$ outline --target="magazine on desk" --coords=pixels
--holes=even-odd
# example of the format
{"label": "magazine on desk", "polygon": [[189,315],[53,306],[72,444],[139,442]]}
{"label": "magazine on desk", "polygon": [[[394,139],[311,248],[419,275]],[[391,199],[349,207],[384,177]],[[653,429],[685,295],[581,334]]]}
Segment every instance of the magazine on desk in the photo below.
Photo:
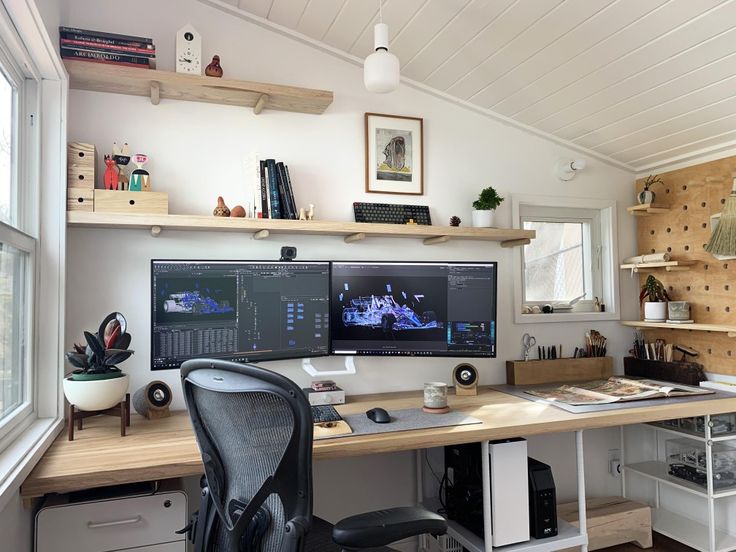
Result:
{"label": "magazine on desk", "polygon": [[647,379],[635,379],[623,377],[612,377],[607,380],[600,380],[572,385],[562,385],[554,389],[525,391],[527,393],[550,401],[563,403],[574,406],[604,404],[619,402],[682,396],[692,396],[712,393],[712,391],[684,385]]}

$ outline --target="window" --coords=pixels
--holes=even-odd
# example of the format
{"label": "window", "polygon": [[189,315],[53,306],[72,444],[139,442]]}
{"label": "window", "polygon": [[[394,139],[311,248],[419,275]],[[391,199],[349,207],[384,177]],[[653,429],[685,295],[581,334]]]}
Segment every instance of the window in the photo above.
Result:
{"label": "window", "polygon": [[0,43],[0,439],[33,411],[32,390],[33,347],[32,338],[34,296],[33,291],[36,239],[23,230],[39,209],[29,199],[35,195],[26,192],[35,185],[27,178],[31,171],[24,170],[24,164],[29,163],[27,144],[32,133],[25,123],[24,105],[28,105],[30,91],[26,86],[26,78]]}
{"label": "window", "polygon": [[[536,232],[536,238],[517,252],[515,305],[517,323],[539,321],[609,319],[618,317],[617,273],[614,269],[615,255],[615,202],[574,198],[565,199],[529,196],[512,196],[513,217],[518,227]],[[530,310],[550,304],[556,310],[553,315],[536,313]],[[596,311],[596,303],[604,305],[605,313]]]}

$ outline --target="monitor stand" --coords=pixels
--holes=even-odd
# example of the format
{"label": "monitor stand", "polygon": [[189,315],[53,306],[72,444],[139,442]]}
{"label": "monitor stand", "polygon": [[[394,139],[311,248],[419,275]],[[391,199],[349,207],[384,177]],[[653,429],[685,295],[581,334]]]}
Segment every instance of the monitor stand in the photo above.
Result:
{"label": "monitor stand", "polygon": [[345,366],[344,370],[333,370],[319,371],[313,366],[311,358],[302,359],[302,369],[312,377],[347,375],[352,375],[356,374],[356,369],[353,356],[345,356]]}

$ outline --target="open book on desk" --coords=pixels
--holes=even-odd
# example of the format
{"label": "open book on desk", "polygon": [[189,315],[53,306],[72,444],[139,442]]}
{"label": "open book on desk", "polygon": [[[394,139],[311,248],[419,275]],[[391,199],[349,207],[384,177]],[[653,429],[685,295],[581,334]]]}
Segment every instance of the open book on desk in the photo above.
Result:
{"label": "open book on desk", "polygon": [[691,396],[714,393],[713,391],[685,385],[646,379],[635,379],[623,377],[612,377],[607,380],[600,380],[572,385],[564,385],[551,389],[526,391],[526,393],[554,402],[559,402],[575,406],[590,405],[681,396]]}

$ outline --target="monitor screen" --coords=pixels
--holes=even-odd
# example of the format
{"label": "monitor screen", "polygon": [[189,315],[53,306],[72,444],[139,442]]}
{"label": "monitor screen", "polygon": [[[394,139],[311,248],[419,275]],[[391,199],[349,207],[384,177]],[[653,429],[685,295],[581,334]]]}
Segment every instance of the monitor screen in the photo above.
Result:
{"label": "monitor screen", "polygon": [[496,305],[497,263],[437,263],[338,262],[332,264],[331,285],[331,352],[335,354],[441,356],[466,357],[496,357]]}
{"label": "monitor screen", "polygon": [[320,356],[329,354],[329,262],[256,262],[152,260],[152,326],[151,345],[153,370],[179,368],[183,361],[193,358],[220,358],[242,362]]}

